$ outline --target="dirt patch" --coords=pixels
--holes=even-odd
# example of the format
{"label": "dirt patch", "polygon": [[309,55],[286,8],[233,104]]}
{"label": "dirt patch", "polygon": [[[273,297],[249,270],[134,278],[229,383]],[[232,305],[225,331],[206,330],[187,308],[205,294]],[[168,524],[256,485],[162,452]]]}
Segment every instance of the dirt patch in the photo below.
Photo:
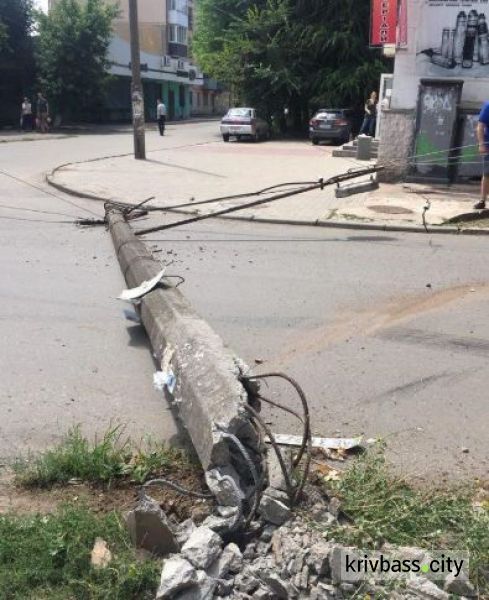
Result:
{"label": "dirt patch", "polygon": [[[0,474],[0,514],[12,512],[17,514],[40,513],[45,514],[53,512],[63,503],[70,502],[83,504],[95,512],[106,513],[113,511],[126,512],[133,508],[137,500],[139,485],[129,481],[123,481],[111,486],[94,486],[83,483],[71,485],[56,485],[48,489],[26,489],[15,485],[13,472],[4,469]],[[169,488],[155,487],[149,488],[148,493],[159,502],[167,515],[174,515],[179,521],[192,517],[197,521],[206,516],[212,506],[212,501],[196,499],[179,493]],[[202,474],[198,470],[191,467],[181,467],[172,471],[165,472],[161,477],[174,481],[184,488],[198,492],[207,492]]]}
{"label": "dirt patch", "polygon": [[468,285],[457,286],[436,291],[428,289],[422,294],[410,297],[394,298],[374,308],[356,312],[344,312],[332,323],[307,331],[302,331],[299,337],[294,336],[279,355],[270,360],[267,364],[286,365],[298,355],[318,352],[332,344],[337,343],[355,336],[364,336],[373,335],[378,331],[403,321],[407,321],[423,314],[443,308],[453,302],[469,298],[473,300],[480,299],[481,295],[488,296],[489,288],[486,284],[474,284],[475,287]]}
{"label": "dirt patch", "polygon": [[371,205],[367,207],[368,209],[378,213],[393,214],[414,214],[414,211],[400,206],[388,205]]}

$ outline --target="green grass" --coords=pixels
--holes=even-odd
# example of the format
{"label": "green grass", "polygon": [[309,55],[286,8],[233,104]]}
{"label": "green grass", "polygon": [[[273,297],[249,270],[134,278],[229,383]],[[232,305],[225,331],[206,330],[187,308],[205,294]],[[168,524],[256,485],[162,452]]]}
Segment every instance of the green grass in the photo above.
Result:
{"label": "green grass", "polygon": [[418,490],[411,487],[402,479],[390,474],[382,449],[369,451],[357,460],[352,468],[348,470],[340,481],[327,484],[331,491],[341,499],[343,512],[353,521],[352,525],[339,526],[327,532],[328,536],[340,542],[354,545],[363,548],[374,548],[385,542],[407,546],[416,546],[436,550],[451,549],[458,552],[469,554],[472,580],[488,592],[488,584],[481,572],[489,567],[489,511],[487,506],[475,508],[472,502],[475,489],[468,485],[447,490]]}
{"label": "green grass", "polygon": [[[5,600],[73,600],[98,599],[117,600],[154,598],[161,566],[160,561],[148,560],[137,560],[120,516],[114,512],[100,517],[81,506],[65,505],[54,514],[29,516],[0,515],[0,599]],[[104,569],[94,569],[90,563],[90,556],[96,536],[106,540],[113,555],[111,563]]]}
{"label": "green grass", "polygon": [[41,454],[16,460],[13,466],[16,477],[16,484],[28,487],[48,487],[54,484],[65,484],[74,478],[84,482],[99,484],[112,484],[122,481],[131,481],[142,483],[149,478],[159,474],[170,466],[187,460],[182,451],[148,441],[143,448],[135,448],[129,440],[122,437],[123,431],[121,427],[111,428],[100,440],[96,440],[92,443],[82,435],[79,425],[70,430],[58,445]]}

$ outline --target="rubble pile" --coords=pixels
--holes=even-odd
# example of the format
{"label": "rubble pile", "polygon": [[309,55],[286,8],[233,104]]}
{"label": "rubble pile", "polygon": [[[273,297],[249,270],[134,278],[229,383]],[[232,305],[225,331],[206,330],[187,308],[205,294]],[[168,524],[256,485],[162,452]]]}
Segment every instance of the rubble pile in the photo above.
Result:
{"label": "rubble pile", "polygon": [[[199,526],[191,518],[179,524],[167,520],[157,503],[146,497],[128,516],[128,524],[132,538],[153,552],[166,548],[157,600],[210,600],[217,597],[235,600],[255,599],[262,600],[337,600],[368,595],[373,598],[449,600],[454,595],[469,597],[475,596],[474,588],[468,579],[447,577],[443,583],[443,588],[424,578],[411,575],[401,590],[384,587],[382,583],[350,582],[343,579],[341,568],[341,556],[346,551],[359,551],[326,540],[322,532],[337,521],[339,504],[337,499],[318,503],[307,510],[308,518],[313,517],[313,522],[298,514],[279,525],[261,517],[251,523],[246,533],[216,532],[222,524],[219,517],[210,516]],[[143,530],[133,531],[137,523],[145,529],[149,523],[156,534],[145,536]],[[398,551],[412,554],[426,552],[416,548],[399,548]],[[164,544],[157,542],[160,534]],[[155,519],[158,514],[160,521],[157,525]],[[145,544],[146,536],[152,545]],[[142,516],[147,511],[149,518]],[[321,530],[316,529],[321,522]]]}

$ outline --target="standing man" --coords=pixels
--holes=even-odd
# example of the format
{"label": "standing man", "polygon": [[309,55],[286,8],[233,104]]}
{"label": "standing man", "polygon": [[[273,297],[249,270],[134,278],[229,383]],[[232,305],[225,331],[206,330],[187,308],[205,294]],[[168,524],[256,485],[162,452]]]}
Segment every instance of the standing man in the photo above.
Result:
{"label": "standing man", "polygon": [[166,117],[167,113],[165,104],[163,103],[161,99],[157,99],[157,118],[160,135],[161,136],[165,135],[164,134],[165,129]]}
{"label": "standing man", "polygon": [[27,131],[33,131],[33,121],[32,106],[28,97],[24,97],[21,108],[21,126],[22,130]]}
{"label": "standing man", "polygon": [[375,136],[376,123],[377,111],[377,95],[375,91],[373,91],[367,101],[364,108],[365,112],[364,120],[361,127],[360,131],[360,135],[367,135],[373,137]]}
{"label": "standing man", "polygon": [[48,126],[49,108],[48,103],[46,99],[41,92],[38,93],[37,108],[37,117],[41,133],[48,133]]}
{"label": "standing man", "polygon": [[480,210],[486,208],[486,201],[489,190],[489,102],[485,102],[479,116],[476,133],[479,146],[479,152],[481,155],[483,168],[482,168],[481,191],[481,200],[474,205],[474,209]]}

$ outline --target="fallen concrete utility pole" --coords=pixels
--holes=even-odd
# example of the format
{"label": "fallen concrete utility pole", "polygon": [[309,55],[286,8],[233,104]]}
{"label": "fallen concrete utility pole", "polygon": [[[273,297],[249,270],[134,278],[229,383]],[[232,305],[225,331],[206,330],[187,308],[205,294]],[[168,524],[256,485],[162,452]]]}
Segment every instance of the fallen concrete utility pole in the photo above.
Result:
{"label": "fallen concrete utility pole", "polygon": [[[178,289],[160,285],[142,297],[138,307],[141,319],[149,337],[155,356],[163,371],[171,371],[175,384],[164,389],[168,400],[177,407],[179,416],[188,432],[204,470],[209,487],[222,505],[241,507],[241,502],[250,497],[256,485],[256,473],[263,477],[263,450],[256,430],[245,407],[248,402],[248,394],[239,379],[246,367],[225,347],[222,340],[194,310]],[[142,241],[136,238],[122,211],[107,206],[107,220],[119,262],[128,287],[135,287],[157,276],[161,269],[161,264],[155,260]],[[255,469],[250,469],[250,458]]]}

